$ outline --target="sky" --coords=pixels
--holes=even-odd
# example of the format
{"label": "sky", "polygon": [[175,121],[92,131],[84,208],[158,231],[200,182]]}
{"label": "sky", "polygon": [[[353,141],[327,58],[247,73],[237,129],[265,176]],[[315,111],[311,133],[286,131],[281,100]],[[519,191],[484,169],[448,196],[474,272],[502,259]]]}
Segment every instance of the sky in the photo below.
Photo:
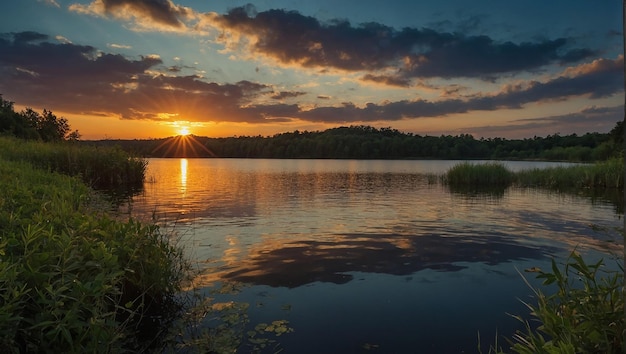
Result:
{"label": "sky", "polygon": [[72,129],[78,129],[84,140],[163,138],[184,132],[211,137],[272,135],[297,130],[319,131],[339,126],[366,125],[422,135],[472,134],[476,138],[502,137],[511,139],[610,131],[624,115],[624,78],[622,2],[615,0],[537,0],[515,1],[487,0],[386,0],[247,1],[227,0],[3,0],[0,16],[0,94],[19,110],[29,107],[41,112],[44,108],[68,119]]}

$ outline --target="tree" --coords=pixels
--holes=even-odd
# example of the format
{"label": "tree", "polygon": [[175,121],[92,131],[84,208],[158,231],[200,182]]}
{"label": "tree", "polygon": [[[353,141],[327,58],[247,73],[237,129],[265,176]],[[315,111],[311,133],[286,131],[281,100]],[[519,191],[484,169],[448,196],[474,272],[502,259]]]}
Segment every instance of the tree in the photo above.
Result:
{"label": "tree", "polygon": [[80,134],[77,130],[70,132],[70,126],[66,118],[55,116],[51,111],[44,109],[42,115],[31,108],[27,108],[19,113],[15,112],[13,102],[3,99],[0,94],[0,133],[12,135],[24,139],[36,139],[46,141],[79,140]]}

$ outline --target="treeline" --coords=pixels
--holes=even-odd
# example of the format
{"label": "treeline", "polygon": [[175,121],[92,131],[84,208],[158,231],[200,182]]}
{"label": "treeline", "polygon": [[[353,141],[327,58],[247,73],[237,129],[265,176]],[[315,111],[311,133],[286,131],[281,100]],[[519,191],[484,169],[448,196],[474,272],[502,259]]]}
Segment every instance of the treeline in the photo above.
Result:
{"label": "treeline", "polygon": [[[151,157],[213,157],[236,158],[328,158],[351,159],[510,159],[533,160],[598,161],[621,155],[623,148],[623,122],[619,121],[609,133],[587,133],[583,135],[552,135],[522,139],[485,138],[475,139],[471,134],[433,136],[404,133],[392,128],[376,128],[364,125],[334,128],[323,131],[296,131],[267,136],[246,136],[222,138],[214,138],[194,136],[144,140],[112,140],[90,141],[84,143],[99,146],[118,146],[136,156]],[[13,102],[4,100],[0,94],[0,135],[8,135],[20,138],[47,141],[79,140],[79,131],[72,131],[66,119],[55,115],[50,111],[44,109],[41,114],[28,108],[20,112],[14,110]]]}
{"label": "treeline", "polygon": [[51,142],[67,140],[78,140],[80,137],[78,130],[72,131],[67,119],[55,115],[50,111],[44,109],[41,114],[29,108],[17,113],[14,108],[13,102],[4,100],[0,94],[0,134],[13,136],[24,139],[33,140],[39,140],[47,142]]}
{"label": "treeline", "polygon": [[88,143],[102,145],[118,145],[123,149],[145,157],[215,157],[238,158],[329,158],[352,159],[524,159],[579,161],[596,161],[608,159],[621,153],[623,144],[623,124],[620,120],[610,133],[589,133],[582,135],[553,135],[523,139],[484,138],[476,139],[470,134],[433,136],[423,136],[387,128],[378,129],[370,126],[355,126],[334,128],[323,131],[297,131],[278,134],[269,137],[257,136],[247,136],[223,138],[211,138],[194,136],[147,140],[107,140]]}

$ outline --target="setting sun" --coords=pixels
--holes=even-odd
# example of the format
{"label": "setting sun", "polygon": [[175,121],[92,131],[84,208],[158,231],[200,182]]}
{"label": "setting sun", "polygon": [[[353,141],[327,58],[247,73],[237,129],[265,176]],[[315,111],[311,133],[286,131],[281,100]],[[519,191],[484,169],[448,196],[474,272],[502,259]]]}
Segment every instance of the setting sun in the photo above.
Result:
{"label": "setting sun", "polygon": [[178,130],[178,134],[182,136],[185,136],[190,134],[190,130],[189,127],[180,127]]}

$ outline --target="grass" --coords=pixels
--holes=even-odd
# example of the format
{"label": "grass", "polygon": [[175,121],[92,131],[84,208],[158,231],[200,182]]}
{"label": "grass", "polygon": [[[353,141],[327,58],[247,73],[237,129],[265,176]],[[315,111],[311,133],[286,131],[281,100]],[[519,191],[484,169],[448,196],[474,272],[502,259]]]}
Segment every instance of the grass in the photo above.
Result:
{"label": "grass", "polygon": [[495,162],[475,164],[468,162],[463,162],[450,168],[443,177],[443,182],[446,184],[456,186],[508,186],[513,180],[513,175],[503,164]]}
{"label": "grass", "polygon": [[[159,342],[183,307],[178,294],[190,270],[180,249],[172,245],[167,235],[162,234],[157,226],[145,225],[133,220],[120,221],[101,211],[102,200],[78,178],[51,172],[64,169],[59,157],[43,166],[45,159],[35,153],[40,148],[44,157],[63,155],[69,162],[84,161],[91,167],[95,161],[110,161],[111,156],[102,156],[97,160],[93,152],[71,151],[75,148],[62,146],[55,153],[56,146],[26,143],[2,138],[0,143],[0,347],[7,353],[30,352],[137,352],[164,345]],[[26,151],[23,161],[15,161],[17,151]],[[85,166],[74,166],[75,171],[86,171]]]}
{"label": "grass", "polygon": [[95,189],[125,189],[129,190],[141,188],[143,184],[147,160],[130,156],[119,148],[100,147],[79,145],[75,142],[66,141],[57,143],[50,143],[28,140],[30,141],[9,137],[0,137],[0,156],[3,160],[12,161],[28,161],[32,166],[49,171],[75,176],[80,176],[83,181]]}
{"label": "grass", "polygon": [[485,187],[500,187],[514,185],[522,187],[542,187],[554,189],[580,189],[605,188],[624,189],[624,166],[622,158],[615,158],[606,161],[590,164],[552,167],[548,168],[524,170],[517,172],[511,172],[503,164],[498,162],[477,164],[466,162],[455,165],[442,176],[441,180],[444,184],[454,187],[464,186]]}
{"label": "grass", "polygon": [[534,187],[536,186],[560,189],[573,188],[608,188],[623,189],[624,183],[624,169],[623,160],[617,158],[589,165],[560,166],[541,169],[535,169],[520,171],[515,174],[515,181],[517,185],[524,187]]}

